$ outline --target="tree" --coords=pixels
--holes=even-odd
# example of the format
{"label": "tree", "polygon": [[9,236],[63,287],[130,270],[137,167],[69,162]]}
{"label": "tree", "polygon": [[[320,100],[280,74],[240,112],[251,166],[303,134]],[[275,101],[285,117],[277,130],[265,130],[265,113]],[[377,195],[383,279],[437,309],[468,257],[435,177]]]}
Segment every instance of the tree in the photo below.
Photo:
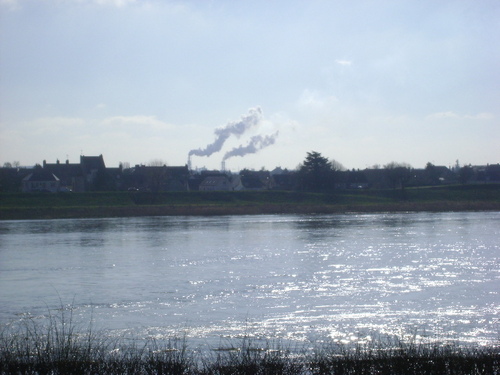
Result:
{"label": "tree", "polygon": [[6,162],[3,164],[3,168],[19,168],[20,166],[20,162],[18,161],[13,161],[12,163],[10,162]]}
{"label": "tree", "polygon": [[333,170],[331,164],[326,157],[324,157],[318,152],[312,151],[307,153],[306,159],[299,168],[300,187],[305,190],[316,191],[326,190],[333,187]]}
{"label": "tree", "polygon": [[334,171],[345,171],[346,169],[342,164],[334,159],[331,159],[330,162],[331,169]]}
{"label": "tree", "polygon": [[97,191],[115,191],[116,189],[116,181],[106,169],[99,169],[97,172],[93,186],[93,189]]}
{"label": "tree", "polygon": [[428,162],[425,169],[427,177],[429,181],[432,185],[436,185],[439,184],[440,180],[440,175],[439,171],[436,166],[429,162]]}
{"label": "tree", "polygon": [[459,169],[459,179],[460,183],[465,184],[472,178],[474,174],[474,170],[473,169],[470,165],[468,166],[466,165]]}
{"label": "tree", "polygon": [[161,190],[161,186],[166,183],[167,177],[167,170],[166,163],[161,159],[153,159],[148,163],[149,185],[150,189],[154,192],[158,192]]}
{"label": "tree", "polygon": [[392,162],[385,165],[384,167],[386,171],[386,175],[388,179],[390,184],[394,189],[399,188],[403,190],[405,186],[411,178],[411,169],[412,169],[411,165],[407,163],[402,163]]}
{"label": "tree", "polygon": [[167,165],[168,164],[161,159],[152,159],[148,164],[148,166],[153,167],[162,167]]}

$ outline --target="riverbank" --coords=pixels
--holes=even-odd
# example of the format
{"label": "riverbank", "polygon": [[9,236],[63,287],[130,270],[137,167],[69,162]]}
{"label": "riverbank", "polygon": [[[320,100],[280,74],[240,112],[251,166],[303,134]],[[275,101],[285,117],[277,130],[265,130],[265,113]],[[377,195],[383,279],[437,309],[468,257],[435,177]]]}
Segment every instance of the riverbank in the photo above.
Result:
{"label": "riverbank", "polygon": [[397,190],[338,191],[331,193],[315,193],[278,191],[202,192],[176,192],[154,193],[102,192],[49,194],[45,193],[29,194],[0,194],[0,220],[44,219],[65,218],[96,218],[113,217],[194,215],[198,216],[219,215],[290,214],[321,214],[355,212],[416,212],[420,211],[435,212],[500,210],[500,184],[456,186]]}
{"label": "riverbank", "polygon": [[126,344],[119,340],[108,340],[101,333],[90,330],[79,332],[71,316],[63,313],[56,317],[52,316],[48,326],[42,326],[33,320],[29,320],[12,330],[12,326],[0,330],[0,374],[99,374],[104,375],[127,374],[181,374],[185,375],[248,374],[298,375],[353,374],[421,375],[432,374],[466,375],[473,374],[482,375],[497,374],[500,370],[500,354],[497,346],[482,347],[474,346],[463,347],[456,344],[405,342],[394,338],[370,342],[362,345],[348,346],[333,342],[311,349],[289,348],[275,341],[264,345],[256,345],[248,336],[223,347],[212,348],[204,352],[189,348],[187,340],[174,338],[163,342],[151,340],[145,344]]}
{"label": "riverbank", "polygon": [[403,203],[360,205],[303,205],[284,204],[262,205],[238,205],[224,206],[220,205],[168,206],[142,206],[120,207],[68,207],[56,208],[52,207],[46,208],[9,208],[1,210],[0,219],[5,220],[88,218],[132,217],[151,216],[199,216],[232,215],[286,214],[319,214],[352,213],[399,212],[447,212],[470,211],[500,211],[500,204],[496,203],[474,202],[429,202],[427,203]]}

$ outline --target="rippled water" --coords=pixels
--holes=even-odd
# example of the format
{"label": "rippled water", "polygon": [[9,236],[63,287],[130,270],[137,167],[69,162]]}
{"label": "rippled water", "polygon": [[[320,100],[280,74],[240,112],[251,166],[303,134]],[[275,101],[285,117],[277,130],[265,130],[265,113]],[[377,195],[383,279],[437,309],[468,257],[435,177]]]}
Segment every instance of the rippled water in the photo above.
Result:
{"label": "rippled water", "polygon": [[416,336],[421,339],[438,340],[449,339],[481,344],[497,342],[500,335],[500,240],[500,212],[483,213],[442,213],[236,216],[212,217],[164,217],[0,222],[0,323],[7,323],[27,315],[44,320],[51,309],[72,303],[75,316],[84,322],[92,319],[96,326],[107,330],[110,335],[129,334],[135,338],[185,336],[196,342],[217,345],[222,339],[246,336],[303,343],[316,343],[324,341],[358,342],[381,335]]}

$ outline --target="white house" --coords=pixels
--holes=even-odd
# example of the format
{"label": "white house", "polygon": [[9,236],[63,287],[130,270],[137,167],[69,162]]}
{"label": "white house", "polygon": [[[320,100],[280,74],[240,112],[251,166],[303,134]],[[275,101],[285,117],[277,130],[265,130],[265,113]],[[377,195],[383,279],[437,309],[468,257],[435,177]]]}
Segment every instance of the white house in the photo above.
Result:
{"label": "white house", "polygon": [[59,191],[60,187],[60,181],[58,177],[46,170],[39,168],[34,168],[36,169],[22,180],[22,192],[55,192]]}
{"label": "white house", "polygon": [[233,190],[233,186],[229,180],[226,176],[207,176],[201,183],[199,187],[199,191],[229,191]]}

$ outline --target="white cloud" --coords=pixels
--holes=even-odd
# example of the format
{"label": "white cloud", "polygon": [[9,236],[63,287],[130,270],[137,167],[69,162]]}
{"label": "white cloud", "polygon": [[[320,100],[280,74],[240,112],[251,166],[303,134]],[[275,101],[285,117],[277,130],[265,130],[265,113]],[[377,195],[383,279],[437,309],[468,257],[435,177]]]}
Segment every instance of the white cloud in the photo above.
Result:
{"label": "white cloud", "polygon": [[92,1],[98,5],[109,5],[119,7],[125,6],[131,4],[136,3],[136,0],[94,0]]}
{"label": "white cloud", "polygon": [[474,115],[466,115],[465,118],[469,119],[486,120],[490,120],[494,118],[495,117],[493,114],[484,112],[486,113],[481,113]]}
{"label": "white cloud", "polygon": [[452,111],[448,111],[444,112],[440,112],[431,114],[426,117],[428,120],[451,119],[461,119],[484,120],[489,120],[494,118],[494,115],[490,113],[485,112],[476,114],[474,115],[464,115],[458,114]]}
{"label": "white cloud", "polygon": [[11,10],[15,10],[19,8],[19,0],[0,0],[0,6],[4,7]]}
{"label": "white cloud", "polygon": [[157,119],[155,116],[150,116],[139,115],[135,116],[116,116],[107,118],[101,122],[106,126],[131,127],[129,126],[135,127],[136,131],[139,132],[148,128],[155,130],[161,130],[172,129],[173,126],[162,121]]}
{"label": "white cloud", "polygon": [[348,66],[352,65],[352,61],[346,60],[335,60],[336,63],[343,66]]}
{"label": "white cloud", "polygon": [[334,96],[324,94],[318,91],[306,89],[302,93],[298,101],[298,105],[299,109],[312,110],[322,110],[327,109],[334,103],[339,100]]}
{"label": "white cloud", "polygon": [[448,112],[440,112],[431,114],[427,116],[427,119],[449,119],[451,118],[456,119],[460,117],[459,115],[451,111],[446,111]]}
{"label": "white cloud", "polygon": [[[50,5],[50,3],[75,4],[92,4],[100,6],[125,7],[124,6],[135,4],[139,4],[144,5],[150,2],[147,0],[142,0],[140,3],[136,0],[43,0]],[[25,0],[0,0],[0,5],[12,10],[19,9],[23,4],[29,2]]]}
{"label": "white cloud", "polygon": [[84,127],[85,123],[84,119],[72,117],[65,117],[59,116],[57,117],[47,117],[39,118],[24,124],[34,134],[45,134],[49,133],[53,134],[57,134],[78,128],[78,129]]}

